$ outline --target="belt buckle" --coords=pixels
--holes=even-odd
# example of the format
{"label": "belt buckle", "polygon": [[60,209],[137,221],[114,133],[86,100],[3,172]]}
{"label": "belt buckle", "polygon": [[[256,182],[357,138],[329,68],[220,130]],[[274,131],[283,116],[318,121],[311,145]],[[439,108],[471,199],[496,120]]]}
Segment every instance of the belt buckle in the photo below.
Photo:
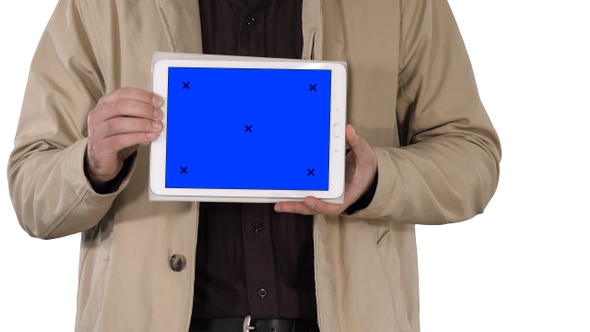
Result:
{"label": "belt buckle", "polygon": [[250,326],[251,318],[251,316],[249,315],[244,318],[242,331],[244,332],[248,332],[255,329],[255,327],[254,326]]}

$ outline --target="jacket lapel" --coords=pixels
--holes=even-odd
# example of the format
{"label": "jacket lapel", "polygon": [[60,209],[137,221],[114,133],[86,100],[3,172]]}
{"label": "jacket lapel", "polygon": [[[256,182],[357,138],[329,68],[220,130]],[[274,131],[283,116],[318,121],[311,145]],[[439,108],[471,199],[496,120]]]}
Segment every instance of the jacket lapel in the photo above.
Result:
{"label": "jacket lapel", "polygon": [[155,0],[158,8],[159,14],[166,32],[170,49],[174,52],[185,53],[202,53],[201,25],[198,2],[197,0]]}

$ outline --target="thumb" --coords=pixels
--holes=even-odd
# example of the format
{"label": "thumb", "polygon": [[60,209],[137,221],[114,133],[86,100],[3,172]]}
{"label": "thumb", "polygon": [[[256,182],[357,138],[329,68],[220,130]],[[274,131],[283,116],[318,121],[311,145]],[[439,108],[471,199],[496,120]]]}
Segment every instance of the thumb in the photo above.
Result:
{"label": "thumb", "polygon": [[370,156],[368,155],[373,153],[372,149],[364,139],[358,135],[356,131],[349,123],[346,127],[345,138],[346,136],[346,141],[352,153],[354,153],[356,159],[362,160]]}

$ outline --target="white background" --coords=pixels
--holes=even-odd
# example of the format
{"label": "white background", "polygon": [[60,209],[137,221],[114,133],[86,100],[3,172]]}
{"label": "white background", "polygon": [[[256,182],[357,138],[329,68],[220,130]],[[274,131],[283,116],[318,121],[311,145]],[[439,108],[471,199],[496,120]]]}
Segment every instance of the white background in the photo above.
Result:
{"label": "white background", "polygon": [[[421,280],[421,311],[423,332],[455,332],[590,331],[590,217],[587,209],[590,204],[589,150],[587,137],[590,87],[590,7],[585,0],[498,0],[494,1],[450,0],[471,57],[482,98],[502,140],[504,153],[499,189],[484,214],[464,223],[441,226],[418,226],[418,237]],[[2,215],[0,226],[0,331],[74,331],[79,235],[48,241],[30,238],[20,228],[13,212],[4,175],[0,179],[0,200]],[[0,163],[2,175],[12,144],[31,58],[43,29],[53,10],[57,0],[8,1],[0,12],[1,60],[0,91],[3,112],[7,115],[0,123]]]}

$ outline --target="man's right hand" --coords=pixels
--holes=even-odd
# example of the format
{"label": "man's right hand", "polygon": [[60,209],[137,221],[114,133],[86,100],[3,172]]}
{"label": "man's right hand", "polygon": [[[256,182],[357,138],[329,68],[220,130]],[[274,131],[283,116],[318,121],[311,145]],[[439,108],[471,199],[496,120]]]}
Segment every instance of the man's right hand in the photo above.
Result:
{"label": "man's right hand", "polygon": [[90,111],[87,118],[88,128],[88,143],[86,157],[87,176],[90,182],[96,185],[103,184],[115,178],[123,166],[123,157],[120,152],[124,149],[142,143],[154,141],[162,130],[163,126],[162,119],[163,113],[160,109],[163,103],[162,98],[150,92],[132,88],[121,88],[101,98],[95,108]]}

